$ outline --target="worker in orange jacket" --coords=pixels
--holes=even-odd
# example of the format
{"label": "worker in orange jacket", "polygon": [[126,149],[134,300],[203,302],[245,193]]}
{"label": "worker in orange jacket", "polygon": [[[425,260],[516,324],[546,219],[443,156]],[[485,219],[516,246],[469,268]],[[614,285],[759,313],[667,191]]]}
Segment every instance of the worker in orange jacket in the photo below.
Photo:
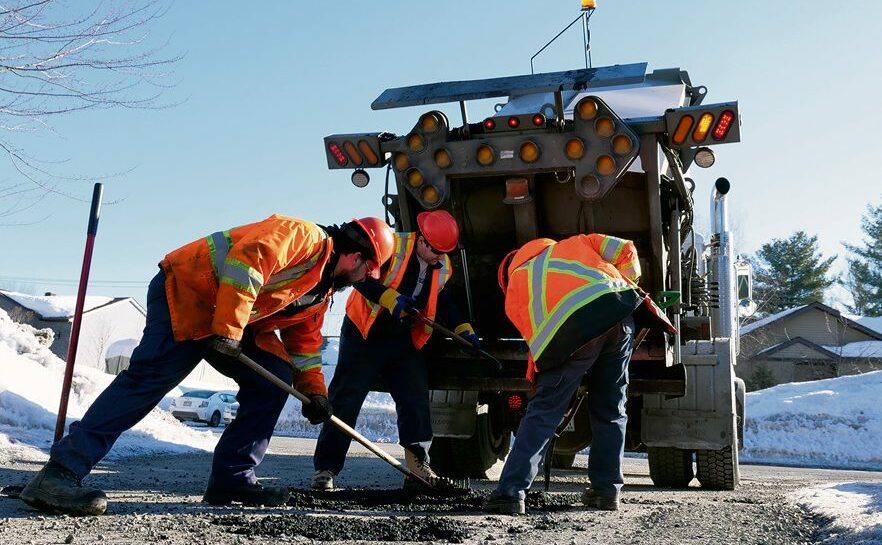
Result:
{"label": "worker in orange jacket", "polygon": [[[341,329],[339,359],[329,389],[335,415],[353,427],[366,396],[382,376],[396,404],[399,440],[405,449],[405,463],[411,471],[430,481],[436,477],[429,465],[428,449],[432,438],[427,369],[421,350],[432,335],[432,328],[417,321],[400,321],[410,308],[434,321],[438,312],[443,323],[456,324],[454,331],[468,339],[477,348],[481,344],[471,325],[463,319],[445,286],[452,275],[451,261],[446,254],[456,248],[459,232],[455,219],[445,210],[417,214],[418,232],[395,234],[395,250],[389,262],[381,269],[379,278],[357,283],[347,302],[346,315]],[[313,489],[326,490],[334,487],[334,478],[342,470],[351,439],[333,426],[324,425],[318,439],[314,456]]]}
{"label": "worker in orange jacket", "polygon": [[495,491],[485,504],[485,511],[508,514],[525,513],[525,494],[538,472],[539,462],[584,376],[588,389],[586,400],[592,431],[592,440],[588,471],[591,485],[582,495],[584,505],[605,510],[618,509],[623,477],[621,469],[627,419],[625,408],[629,361],[633,347],[635,315],[651,327],[659,327],[672,334],[676,332],[662,311],[637,285],[641,270],[636,249],[632,241],[600,234],[576,235],[558,242],[547,238],[533,240],[507,255],[499,266],[498,282],[505,295],[505,312],[527,343],[529,350],[527,378],[533,383],[535,393],[528,405]]}
{"label": "worker in orange jacket", "polygon": [[239,384],[237,415],[218,441],[204,500],[210,504],[283,505],[288,500],[287,488],[261,487],[253,471],[263,458],[276,423],[289,395],[236,360],[243,351],[271,372],[309,397],[312,403],[302,405],[303,415],[314,425],[328,420],[332,412],[321,368],[322,320],[333,293],[376,272],[391,256],[394,244],[392,230],[379,218],[365,218],[325,228],[303,219],[274,215],[265,220],[208,235],[167,254],[148,289],[146,327],[129,365],[99,396],[79,422],[71,423],[69,433],[52,447],[49,461],[19,495],[29,505],[74,514],[102,514],[106,508],[106,496],[102,490],[82,487],[81,481],[105,455],[121,433],[135,425],[203,359]]}

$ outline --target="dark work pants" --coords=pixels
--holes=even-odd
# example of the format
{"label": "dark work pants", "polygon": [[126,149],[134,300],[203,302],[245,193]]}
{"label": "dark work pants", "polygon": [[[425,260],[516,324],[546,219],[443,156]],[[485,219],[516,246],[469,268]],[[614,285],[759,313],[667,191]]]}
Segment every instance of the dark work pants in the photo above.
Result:
{"label": "dark work pants", "polygon": [[536,374],[536,394],[530,401],[525,415],[522,419],[511,451],[504,465],[496,491],[498,495],[523,499],[537,474],[539,465],[553,435],[581,382],[586,376],[588,389],[586,398],[592,434],[588,473],[592,488],[600,495],[608,497],[618,496],[623,483],[622,465],[627,417],[625,410],[628,375],[628,364],[632,353],[634,322],[632,317],[628,317],[578,350],[567,362],[557,367]]}
{"label": "dark work pants", "polygon": [[[430,417],[427,369],[423,355],[414,346],[409,334],[365,340],[352,322],[347,317],[342,326],[338,363],[329,387],[329,398],[336,416],[349,425],[355,427],[358,415],[366,397],[382,375],[396,405],[399,442],[416,453],[418,457],[425,457],[432,434]],[[320,432],[314,456],[314,466],[316,470],[331,470],[336,476],[342,469],[352,439],[327,422]]]}
{"label": "dark work pants", "polygon": [[[83,478],[107,454],[118,437],[145,417],[169,391],[180,383],[203,358],[222,373],[236,381],[240,388],[236,398],[240,405],[236,418],[224,431],[215,449],[210,482],[213,486],[225,487],[257,482],[254,469],[263,459],[276,423],[289,395],[258,375],[251,369],[231,358],[221,356],[209,349],[209,339],[176,342],[173,337],[165,288],[165,273],[161,272],[153,278],[148,289],[146,326],[142,340],[133,353],[129,368],[118,375],[93,403],[79,422],[70,424],[70,433],[52,447],[49,457]],[[292,383],[293,371],[287,362],[256,347],[250,339],[247,330],[243,344],[244,352],[272,373],[288,383]]]}

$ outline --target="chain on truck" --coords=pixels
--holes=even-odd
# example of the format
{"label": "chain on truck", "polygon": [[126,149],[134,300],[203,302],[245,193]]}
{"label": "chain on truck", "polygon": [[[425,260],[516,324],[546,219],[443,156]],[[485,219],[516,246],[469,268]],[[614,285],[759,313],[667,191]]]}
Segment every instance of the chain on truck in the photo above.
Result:
{"label": "chain on truck", "polygon": [[[629,374],[627,450],[647,452],[652,481],[656,486],[685,487],[696,477],[704,488],[733,489],[738,485],[738,451],[743,427],[744,385],[735,375],[738,307],[750,301],[750,271],[735,262],[725,209],[729,182],[718,178],[711,196],[711,233],[707,240],[692,229],[695,184],[685,173],[690,166],[710,167],[715,157],[712,146],[740,141],[740,120],[737,102],[703,104],[708,89],[692,84],[687,71],[676,68],[648,71],[646,62],[480,80],[448,82],[387,89],[371,104],[374,110],[418,106],[424,108],[411,129],[402,135],[383,132],[331,135],[324,139],[329,169],[353,169],[352,182],[362,188],[369,182],[368,168],[386,168],[385,209],[399,231],[414,231],[419,211],[445,209],[455,217],[461,229],[460,246],[451,256],[456,273],[450,283],[466,297],[469,315],[487,351],[503,363],[502,371],[437,333],[425,350],[430,369],[434,439],[430,453],[434,470],[449,477],[484,477],[489,468],[505,457],[530,395],[525,375],[528,346],[505,317],[502,293],[496,285],[496,269],[506,253],[537,237],[560,239],[582,233],[602,233],[635,241],[644,273],[639,284],[663,306],[680,333],[674,337],[657,331],[642,339],[632,357]],[[584,403],[555,443],[552,461],[556,467],[571,467],[576,453],[591,445],[591,429]],[[503,99],[489,116],[473,122],[468,113],[469,100]],[[459,103],[459,124],[429,105]],[[389,192],[390,173],[394,178],[396,193]]]}

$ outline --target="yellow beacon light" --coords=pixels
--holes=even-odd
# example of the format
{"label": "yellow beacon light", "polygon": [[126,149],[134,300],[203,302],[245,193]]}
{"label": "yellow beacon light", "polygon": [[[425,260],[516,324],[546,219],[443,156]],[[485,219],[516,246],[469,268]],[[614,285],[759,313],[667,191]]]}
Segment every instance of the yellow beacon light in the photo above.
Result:
{"label": "yellow beacon light", "polygon": [[527,141],[520,145],[519,156],[523,162],[532,163],[538,160],[540,156],[540,151],[538,145],[531,141]]}
{"label": "yellow beacon light", "polygon": [[450,154],[445,148],[441,148],[434,152],[434,160],[436,164],[439,168],[444,169],[448,168],[452,163],[452,159]]}
{"label": "yellow beacon light", "polygon": [[396,171],[400,172],[404,172],[410,167],[410,163],[408,158],[405,153],[400,152],[396,152],[393,156],[393,164]]}
{"label": "yellow beacon light", "polygon": [[584,156],[585,148],[584,142],[579,138],[572,138],[566,142],[565,149],[565,153],[567,157],[571,160],[576,160],[580,159]]}
{"label": "yellow beacon light", "polygon": [[476,153],[476,159],[479,164],[483,166],[488,166],[492,165],[495,161],[495,151],[490,145],[486,144],[482,144],[477,148]]}
{"label": "yellow beacon light", "polygon": [[440,198],[440,194],[436,188],[430,185],[428,185],[422,189],[421,196],[423,201],[428,204],[432,204],[437,203]]}
{"label": "yellow beacon light", "polygon": [[704,141],[707,137],[713,123],[714,118],[713,114],[707,112],[702,114],[698,122],[692,135],[693,140],[697,143]]}
{"label": "yellow beacon light", "polygon": [[418,169],[412,167],[406,174],[408,184],[413,188],[418,188],[423,183],[424,179],[422,172]]}

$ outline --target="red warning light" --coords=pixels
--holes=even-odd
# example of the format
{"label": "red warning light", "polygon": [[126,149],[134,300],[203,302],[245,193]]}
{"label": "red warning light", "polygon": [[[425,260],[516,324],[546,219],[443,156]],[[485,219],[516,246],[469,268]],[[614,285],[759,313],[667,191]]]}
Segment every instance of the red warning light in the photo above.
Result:
{"label": "red warning light", "polygon": [[339,166],[345,166],[348,162],[348,160],[340,148],[336,143],[332,142],[328,146],[329,150],[334,157]]}
{"label": "red warning light", "polygon": [[513,394],[508,397],[507,402],[508,408],[513,411],[517,411],[522,409],[523,407],[524,400],[522,396],[518,394]]}
{"label": "red warning light", "polygon": [[546,123],[546,119],[544,115],[542,114],[535,114],[532,118],[533,125],[539,127],[544,126]]}
{"label": "red warning light", "polygon": [[730,110],[725,110],[721,115],[713,131],[712,136],[713,139],[718,141],[724,139],[728,133],[734,120],[734,113]]}
{"label": "red warning light", "polygon": [[520,122],[519,118],[512,116],[513,117],[509,117],[507,123],[510,128],[516,128],[519,126]]}
{"label": "red warning light", "polygon": [[483,125],[486,131],[487,130],[494,130],[496,126],[496,124],[495,120],[491,118],[488,118],[484,120]]}

